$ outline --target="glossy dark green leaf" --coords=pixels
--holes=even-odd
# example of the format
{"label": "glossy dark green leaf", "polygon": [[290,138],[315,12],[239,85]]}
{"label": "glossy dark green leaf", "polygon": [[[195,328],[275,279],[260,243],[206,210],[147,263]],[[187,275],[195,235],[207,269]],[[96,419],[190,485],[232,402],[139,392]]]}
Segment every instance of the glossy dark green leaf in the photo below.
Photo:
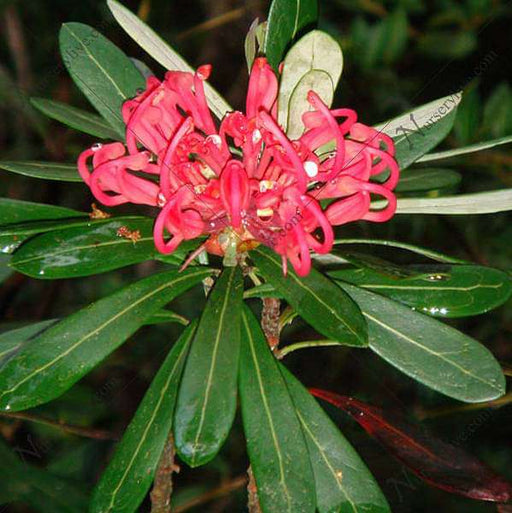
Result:
{"label": "glossy dark green leaf", "polygon": [[195,322],[185,330],[168,355],[152,382],[117,448],[113,457],[95,489],[90,507],[90,513],[132,513],[138,509],[151,485],[160,457],[172,427],[174,411],[180,378],[188,350],[196,326]]}
{"label": "glossy dark green leaf", "polygon": [[307,444],[316,485],[317,507],[319,513],[347,512],[358,513],[389,513],[390,509],[384,496],[369,470],[354,449],[316,401],[303,386],[282,364],[280,368],[285,379],[296,410]]}
{"label": "glossy dark green leaf", "polygon": [[460,182],[462,178],[461,174],[453,170],[441,168],[424,168],[420,169],[408,169],[401,172],[399,181],[395,189],[396,192],[423,192],[451,188],[457,186]]}
{"label": "glossy dark green leaf", "polygon": [[104,119],[97,115],[60,102],[43,98],[31,98],[31,104],[47,116],[75,129],[80,131],[102,139],[117,139],[119,135]]}
{"label": "glossy dark green leaf", "polygon": [[318,15],[318,8],[316,0],[273,0],[270,7],[264,51],[269,62],[276,70],[283,59],[286,49],[290,44],[304,28],[315,23]]}
{"label": "glossy dark green leaf", "polygon": [[74,217],[78,217],[86,215],[82,212],[62,207],[23,201],[6,198],[0,198],[0,226],[5,225],[30,221],[43,220],[62,219]]}
{"label": "glossy dark green leaf", "polygon": [[[77,277],[101,273],[154,258],[157,252],[154,244],[152,232],[153,220],[148,218],[134,218],[111,219],[103,222],[91,222],[84,226],[73,227],[49,232],[35,237],[23,245],[15,254],[11,262],[12,268],[30,276],[42,279],[51,279]],[[140,237],[136,242],[127,237],[118,235],[118,230],[124,227],[133,232],[139,231]],[[174,254],[176,262],[180,262],[180,257],[189,245],[185,244]]]}
{"label": "glossy dark green leaf", "polygon": [[405,304],[416,310],[438,317],[461,317],[481,314],[499,306],[509,299],[512,293],[512,280],[506,273],[496,269],[473,265],[437,265],[433,266],[411,266],[404,268],[415,272],[417,276],[401,277],[386,275],[371,269],[350,269],[333,271],[328,274],[333,277],[386,296]]}
{"label": "glossy dark green leaf", "polygon": [[461,98],[461,92],[431,102],[394,118],[375,127],[393,138],[395,145],[396,153],[395,157],[402,171],[441,142],[449,133],[454,123],[458,104]]}
{"label": "glossy dark green leaf", "polygon": [[263,513],[313,513],[315,509],[315,499],[314,478],[306,442],[287,387],[276,360],[272,354],[257,320],[247,307],[243,310],[242,329],[242,345],[240,363],[240,396],[243,422],[249,456],[258,489],[258,496]]}
{"label": "glossy dark green leaf", "polygon": [[24,161],[0,161],[0,169],[14,173],[30,177],[51,180],[71,182],[84,182],[78,173],[76,164],[68,164],[48,162]]}
{"label": "glossy dark green leaf", "polygon": [[83,309],[48,329],[20,350],[0,371],[0,409],[16,411],[26,409],[49,401],[62,394],[119,346],[143,324],[145,320],[173,299],[202,280],[210,274],[210,270],[197,268],[182,272],[172,271],[156,274],[135,283]]}
{"label": "glossy dark green leaf", "polygon": [[489,401],[501,396],[505,391],[505,380],[500,366],[491,353],[482,344],[449,326],[429,317],[411,310],[407,307],[389,299],[348,284],[339,284],[359,305],[368,322],[368,329],[370,348],[387,361],[411,377],[433,389],[450,397],[467,402]]}
{"label": "glossy dark green leaf", "polygon": [[287,276],[283,276],[280,257],[269,249],[260,247],[251,252],[251,257],[266,281],[273,285],[278,292],[284,296],[289,304],[297,311],[299,315],[321,334],[344,345],[361,346],[367,346],[367,331],[365,322],[356,304],[344,293],[340,294],[340,289],[326,277],[313,268],[307,277],[298,277],[293,270],[289,269]]}
{"label": "glossy dark green leaf", "polygon": [[[11,253],[16,249],[31,235],[26,232],[37,233],[58,227],[62,223],[75,222],[83,220],[86,214],[66,208],[15,200],[0,198],[0,253]],[[40,219],[47,219],[44,221],[37,221]],[[36,228],[39,224],[42,229]]]}
{"label": "glossy dark green leaf", "polygon": [[193,468],[209,461],[217,454],[227,437],[235,415],[236,407],[237,386],[236,381],[238,370],[240,339],[240,318],[243,301],[243,283],[242,274],[238,266],[224,269],[210,293],[191,347],[181,382],[176,410],[174,431],[177,451],[181,458]]}
{"label": "glossy dark green leaf", "polygon": [[334,247],[342,247],[346,245],[371,245],[389,247],[408,251],[420,255],[424,256],[432,260],[444,263],[455,263],[464,264],[469,262],[453,257],[425,248],[405,242],[382,239],[375,239],[356,238],[352,239],[338,239],[334,241]]}
{"label": "glossy dark green leaf", "polygon": [[0,334],[0,364],[4,363],[9,358],[25,344],[31,339],[58,321],[55,319],[43,321],[18,328],[13,329]]}
{"label": "glossy dark green leaf", "polygon": [[115,128],[119,135],[124,136],[125,127],[121,115],[121,106],[125,100],[136,95],[137,89],[145,87],[144,79],[130,59],[117,47],[92,27],[84,24],[72,22],[63,24],[60,33],[60,46],[62,58],[71,76],[78,87],[106,120]]}

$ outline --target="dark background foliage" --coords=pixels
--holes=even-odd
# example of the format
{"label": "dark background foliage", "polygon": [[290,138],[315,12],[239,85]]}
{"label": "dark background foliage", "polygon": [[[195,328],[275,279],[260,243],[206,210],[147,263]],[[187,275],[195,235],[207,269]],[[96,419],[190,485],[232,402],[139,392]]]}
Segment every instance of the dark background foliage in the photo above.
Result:
{"label": "dark background foliage", "polygon": [[[389,0],[325,0],[321,2],[321,27],[337,38],[345,51],[345,66],[335,104],[356,108],[362,121],[373,125],[417,105],[464,88],[466,93],[453,130],[442,146],[449,148],[512,133],[512,56],[510,52],[512,3],[498,0]],[[78,21],[95,26],[130,55],[145,61],[157,75],[164,71],[137,48],[114,22],[102,1],[33,0],[15,1],[0,1],[1,34],[0,95],[0,141],[3,159],[71,161],[94,140],[41,117],[27,102],[27,96],[41,96],[89,108],[62,66],[56,37],[62,21]],[[370,352],[339,347],[296,352],[285,361],[305,385],[331,389],[401,413],[424,424],[446,440],[468,449],[512,480],[512,405],[491,409],[484,405],[462,406],[406,378]],[[212,81],[233,105],[243,108],[247,76],[242,40],[253,18],[266,19],[267,1],[202,0],[130,0],[125,4],[138,13],[193,64],[210,63],[214,66]],[[28,414],[107,431],[115,437],[127,425],[151,379],[180,329],[173,324],[143,329],[63,397]],[[340,236],[372,236],[407,241],[508,270],[512,269],[510,214],[477,217],[401,216],[381,227],[362,223],[342,229]],[[65,433],[62,429],[0,416],[0,431],[11,447],[11,456],[0,455],[0,502],[16,497],[16,490],[2,490],[2,473],[13,472],[12,451],[20,460],[20,476],[38,473],[32,467],[49,469],[88,492],[110,456],[113,443]],[[18,274],[11,275],[0,290],[0,331],[22,323],[66,315],[136,278],[152,272],[156,264],[148,263],[90,278],[49,282],[33,280]],[[374,472],[395,512],[494,512],[497,506],[462,499],[427,487],[387,455],[351,421],[338,412],[331,413]],[[175,503],[182,504],[211,490],[226,486],[247,468],[243,437],[238,420],[226,446],[211,464],[193,471],[184,467],[176,480]],[[89,210],[92,198],[86,186],[38,181],[1,172],[0,195]],[[463,174],[462,191],[512,187],[512,156],[508,146],[453,161],[449,165]],[[495,312],[452,324],[483,342],[502,362],[512,364],[512,316],[509,303]],[[245,495],[240,489],[189,511],[244,511]],[[199,313],[204,300],[190,292],[172,307],[190,318]],[[297,320],[283,332],[285,341],[306,340],[315,335]],[[378,256],[410,264],[409,255],[380,250]],[[1,511],[36,511],[21,504],[5,506]]]}

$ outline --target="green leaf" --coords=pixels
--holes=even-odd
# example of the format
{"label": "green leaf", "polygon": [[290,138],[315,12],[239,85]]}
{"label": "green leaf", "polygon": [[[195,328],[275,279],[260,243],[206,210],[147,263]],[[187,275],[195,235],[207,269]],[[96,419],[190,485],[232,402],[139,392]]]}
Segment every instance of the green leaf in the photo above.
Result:
{"label": "green leaf", "polygon": [[51,319],[10,330],[1,334],[0,335],[0,364],[2,364],[26,343],[31,339],[42,332],[57,321],[56,319]]}
{"label": "green leaf", "polygon": [[455,119],[457,108],[462,96],[461,92],[438,99],[415,109],[375,127],[376,128],[394,139],[397,160],[401,169],[405,169],[434,147],[446,137],[452,128]]}
{"label": "green leaf", "polygon": [[467,29],[458,32],[444,31],[430,31],[421,35],[418,39],[417,47],[420,52],[431,57],[442,60],[448,59],[453,60],[458,59],[462,59],[474,51],[477,46],[478,41],[475,33]]}
{"label": "green leaf", "polygon": [[319,513],[328,513],[349,511],[353,513],[390,513],[390,509],[384,496],[370,472],[357,453],[324,411],[304,387],[284,366],[280,364],[280,369],[284,377],[295,407],[307,444],[316,485],[317,507]]}
{"label": "green leaf", "polygon": [[481,111],[481,102],[476,83],[472,83],[469,87],[465,89],[463,99],[458,107],[453,129],[453,134],[458,144],[468,144],[477,138],[477,129],[480,125]]}
{"label": "green leaf", "polygon": [[99,112],[115,129],[120,136],[124,136],[125,127],[121,114],[121,108],[124,101],[136,95],[137,89],[145,87],[144,79],[132,62],[122,51],[92,27],[79,23],[67,23],[62,26],[60,33],[60,47],[63,61],[75,83]]}
{"label": "green leaf", "polygon": [[[474,214],[485,214],[503,212],[512,210],[512,188],[495,191],[489,191],[477,193],[433,198],[399,198],[396,213],[401,214],[467,215]],[[381,202],[375,202],[376,207]]]}
{"label": "green leaf", "polygon": [[371,269],[352,269],[332,271],[328,274],[334,278],[348,282],[362,288],[384,295],[422,312],[433,316],[450,318],[470,316],[484,313],[501,305],[508,300],[512,293],[512,279],[504,272],[487,267],[472,265],[452,265],[434,266],[412,266],[406,268],[423,274],[416,276],[401,278],[383,274]]}
{"label": "green leaf", "polygon": [[84,182],[78,173],[77,164],[68,164],[48,162],[24,161],[0,161],[0,169],[30,177],[44,179],[71,182]]}
{"label": "green leaf", "polygon": [[461,174],[453,170],[441,168],[423,168],[419,169],[408,169],[401,172],[399,181],[395,189],[396,192],[423,192],[448,188],[452,188],[458,185],[462,178]]}
{"label": "green leaf", "polygon": [[[62,222],[68,222],[71,218],[75,223],[78,216],[84,216],[87,214],[64,208],[4,198],[0,198],[0,253],[11,253],[21,245],[29,236],[25,231],[33,231],[36,225],[42,224],[48,228],[48,225],[55,227]],[[38,222],[37,219],[55,219],[55,221],[50,221]],[[24,233],[18,233],[17,227],[21,229]],[[32,225],[29,230],[28,224]],[[21,220],[21,226],[18,224]],[[39,231],[45,231],[45,229]]]}
{"label": "green leaf", "polygon": [[238,370],[240,339],[240,318],[243,301],[243,279],[239,267],[224,269],[209,296],[193,341],[181,382],[176,410],[174,430],[177,450],[180,458],[193,467],[205,464],[217,454],[227,437],[235,416],[237,389],[236,381]]}
{"label": "green leaf", "polygon": [[60,102],[43,98],[31,98],[30,102],[37,109],[50,118],[58,121],[72,128],[102,139],[117,139],[119,135],[103,118],[97,115]]}
{"label": "green leaf", "polygon": [[500,145],[512,143],[512,136],[507,136],[501,138],[474,144],[464,147],[435,153],[427,154],[416,161],[419,162],[428,162],[455,157],[462,155],[478,152],[495,147]]}
{"label": "green leaf", "polygon": [[0,226],[23,222],[39,220],[62,219],[87,215],[85,213],[62,207],[50,205],[29,202],[5,198],[0,198]]}
{"label": "green leaf", "polygon": [[[147,25],[128,9],[115,0],[107,0],[107,4],[115,19],[131,38],[153,58],[168,70],[178,70],[190,72],[194,71],[192,67],[158,35]],[[214,112],[218,119],[222,119],[226,113],[234,110],[218,92],[209,84],[205,82],[205,91],[210,108]]]}
{"label": "green leaf", "polygon": [[512,91],[508,83],[504,82],[496,87],[487,101],[485,105],[483,116],[482,131],[492,137],[498,137],[512,134],[512,128],[511,114],[512,110]]}
{"label": "green leaf", "polygon": [[[333,95],[341,75],[343,67],[343,56],[340,46],[331,36],[319,30],[315,30],[308,33],[297,42],[286,55],[280,82],[278,102],[278,121],[290,138],[298,138],[302,133],[304,128],[300,114],[313,109],[307,100],[307,92],[312,89],[316,91],[328,106],[332,104]],[[293,112],[291,108],[292,96],[295,96]]]}
{"label": "green leaf", "polygon": [[316,23],[318,15],[318,8],[316,0],[273,0],[270,7],[264,51],[269,62],[276,71],[283,58],[286,49],[305,27]]}
{"label": "green leaf", "polygon": [[398,8],[382,20],[384,24],[384,44],[382,50],[382,58],[383,62],[389,65],[401,57],[406,49],[409,35],[408,32],[408,22],[407,15],[404,9]]}
{"label": "green leaf", "polygon": [[[60,477],[53,474],[46,469],[41,469],[29,464],[24,460],[19,459],[7,445],[0,441],[0,473],[2,477],[2,492],[6,491],[10,502],[21,502],[30,506],[32,511],[37,511],[43,513],[85,513],[88,500],[87,495],[71,481]],[[26,449],[27,453],[38,457],[42,456],[41,451],[28,439],[30,443]],[[22,456],[24,448],[20,447],[19,451]],[[8,507],[0,509],[4,511],[10,511]]]}
{"label": "green leaf", "polygon": [[248,308],[243,310],[242,343],[240,366],[240,395],[243,423],[251,465],[258,489],[258,497],[263,513],[313,513],[315,509],[315,498],[314,479],[307,447],[296,412],[285,382],[258,322]]}
{"label": "green leaf", "polygon": [[[56,230],[34,237],[23,245],[15,254],[10,265],[18,271],[35,278],[44,279],[56,279],[86,276],[101,273],[155,258],[157,254],[152,235],[153,220],[148,218],[126,217],[128,218],[107,219],[100,222],[90,222],[86,225]],[[124,227],[133,232],[139,231],[140,239],[136,241],[118,235],[118,230]],[[180,263],[180,257],[190,248],[190,244],[184,244],[173,255],[175,263]]]}
{"label": "green leaf", "polygon": [[90,513],[131,513],[137,510],[151,485],[161,454],[171,431],[174,411],[180,378],[190,343],[196,327],[195,322],[185,330],[168,355],[151,384],[117,448],[113,457],[95,489],[90,508]]}
{"label": "green leaf", "polygon": [[269,249],[260,247],[251,252],[251,257],[266,281],[272,284],[278,292],[284,296],[289,304],[297,311],[300,316],[321,334],[344,345],[361,346],[367,346],[367,332],[365,322],[356,304],[344,293],[340,294],[340,289],[330,280],[313,268],[307,277],[298,277],[293,270],[288,270],[287,277],[283,276],[280,257]]}
{"label": "green leaf", "polygon": [[348,239],[336,239],[334,242],[334,246],[345,245],[372,245],[383,246],[406,250],[426,257],[432,260],[445,263],[467,263],[466,261],[443,254],[435,251],[411,244],[394,240],[378,239],[370,239],[358,238],[352,239],[346,238]]}
{"label": "green leaf", "polygon": [[455,399],[470,403],[493,400],[501,396],[505,391],[505,380],[500,365],[486,348],[475,340],[454,329],[432,318],[416,312],[391,300],[348,284],[339,284],[358,304],[367,320],[370,345],[371,349],[387,361],[412,378],[439,392]]}
{"label": "green leaf", "polygon": [[207,269],[192,269],[184,272],[172,271],[156,274],[135,283],[109,296],[70,316],[47,330],[18,352],[0,371],[0,408],[6,411],[18,411],[50,401],[63,393],[119,346],[143,324],[145,320],[173,299],[208,276],[211,271]]}

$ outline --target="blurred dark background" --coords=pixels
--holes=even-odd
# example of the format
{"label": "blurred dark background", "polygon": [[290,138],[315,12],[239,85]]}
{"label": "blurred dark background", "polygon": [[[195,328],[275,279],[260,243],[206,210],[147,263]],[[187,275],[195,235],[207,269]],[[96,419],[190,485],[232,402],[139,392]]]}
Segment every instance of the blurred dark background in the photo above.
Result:
{"label": "blurred dark background", "polygon": [[[322,0],[320,26],[338,39],[344,51],[345,65],[335,104],[355,108],[366,124],[379,123],[410,108],[464,88],[465,93],[455,126],[443,145],[445,149],[512,134],[512,63],[511,44],[512,2],[495,0]],[[62,66],[58,49],[58,32],[62,22],[77,21],[98,27],[130,56],[143,60],[158,75],[164,71],[116,25],[103,1],[33,0],[0,0],[0,137],[1,159],[73,162],[81,150],[95,141],[41,116],[26,101],[31,96],[51,98],[90,109]],[[435,433],[475,454],[512,480],[512,407],[463,406],[417,384],[367,351],[326,348],[293,353],[285,361],[306,385],[326,388],[361,399],[421,421]],[[214,69],[211,80],[234,107],[243,108],[248,73],[242,46],[249,25],[255,18],[266,19],[268,1],[205,0],[131,0],[124,2],[195,65],[211,63]],[[92,373],[60,399],[28,413],[64,423],[105,430],[115,436],[127,425],[155,372],[180,330],[175,324],[142,329]],[[10,474],[12,457],[21,459],[27,475],[39,476],[37,469],[47,469],[79,493],[88,493],[108,460],[114,443],[66,433],[62,429],[19,419],[0,417],[0,431],[11,449],[0,445],[0,503],[16,502],[0,510],[18,512],[47,511],[42,500],[31,506],[15,500],[26,495],[29,478],[5,487],[2,475]],[[512,227],[510,214],[478,216],[399,216],[382,227],[362,223],[344,228],[340,235],[389,238],[410,242],[510,271],[512,267]],[[24,323],[66,315],[156,269],[151,262],[91,278],[46,282],[11,274],[0,290],[1,332]],[[394,512],[496,512],[496,505],[479,503],[429,488],[404,469],[342,414],[329,410],[366,461],[385,492]],[[176,506],[228,485],[245,471],[248,465],[239,418],[225,447],[211,465],[192,471],[184,466],[176,480]],[[460,192],[512,187],[512,154],[508,145],[442,164],[464,174]],[[28,179],[0,171],[0,194],[4,196],[89,210],[92,198],[86,186]],[[503,362],[512,365],[512,315],[509,303],[493,313],[450,323],[484,343]],[[186,511],[231,512],[244,511],[246,499],[243,488]],[[191,318],[200,312],[204,299],[197,293],[189,293],[172,307]],[[297,320],[284,332],[284,341],[307,340],[315,335]],[[376,254],[399,263],[416,263],[409,254],[379,250]],[[54,492],[67,494],[65,487]]]}

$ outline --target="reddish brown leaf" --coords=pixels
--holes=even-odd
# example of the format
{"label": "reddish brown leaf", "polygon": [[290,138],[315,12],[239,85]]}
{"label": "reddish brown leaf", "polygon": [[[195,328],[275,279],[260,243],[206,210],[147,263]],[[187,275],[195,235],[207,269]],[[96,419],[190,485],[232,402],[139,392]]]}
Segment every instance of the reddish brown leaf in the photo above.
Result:
{"label": "reddish brown leaf", "polygon": [[414,473],[431,485],[449,492],[480,500],[507,503],[512,497],[512,485],[480,461],[459,448],[449,444],[428,434],[419,427],[409,424],[399,417],[389,415],[378,408],[361,402],[355,399],[318,389],[309,389],[313,395],[328,402],[350,414],[362,427]]}

